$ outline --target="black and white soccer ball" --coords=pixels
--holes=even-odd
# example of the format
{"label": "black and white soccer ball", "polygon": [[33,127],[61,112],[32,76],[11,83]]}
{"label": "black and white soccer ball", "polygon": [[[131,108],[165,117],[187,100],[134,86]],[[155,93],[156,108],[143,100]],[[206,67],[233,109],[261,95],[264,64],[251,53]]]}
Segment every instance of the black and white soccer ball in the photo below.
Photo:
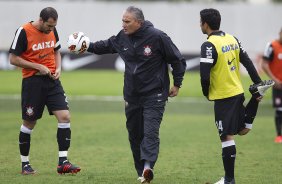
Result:
{"label": "black and white soccer ball", "polygon": [[84,53],[88,48],[90,43],[90,39],[86,36],[85,36],[83,32],[76,32],[70,35],[69,35],[67,43],[68,47],[68,48],[71,53],[80,54]]}

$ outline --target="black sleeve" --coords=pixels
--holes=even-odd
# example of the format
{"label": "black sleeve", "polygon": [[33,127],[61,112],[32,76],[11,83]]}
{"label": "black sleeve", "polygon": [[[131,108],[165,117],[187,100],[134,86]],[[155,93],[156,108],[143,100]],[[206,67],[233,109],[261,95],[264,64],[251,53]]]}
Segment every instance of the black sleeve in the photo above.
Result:
{"label": "black sleeve", "polygon": [[186,69],[186,61],[184,57],[183,57],[178,49],[172,41],[169,36],[162,32],[162,33],[160,36],[160,38],[161,52],[168,64],[170,64],[172,68],[172,73],[174,82],[174,86],[181,87],[183,79]]}
{"label": "black sleeve", "polygon": [[249,75],[254,83],[256,83],[256,84],[262,81],[257,72],[255,67],[254,67],[253,63],[249,57],[247,53],[242,46],[241,42],[236,38],[235,38],[237,41],[239,45],[240,51],[239,55],[240,59],[240,61],[246,69],[247,70]]}
{"label": "black sleeve", "polygon": [[271,43],[268,43],[265,48],[263,56],[263,59],[270,62],[273,60],[274,55],[274,51]]}
{"label": "black sleeve", "polygon": [[19,56],[24,52],[26,51],[27,47],[27,38],[25,30],[24,31],[23,27],[19,27],[21,28],[18,28],[15,34],[15,36],[13,40],[12,44],[10,48],[9,53],[12,53],[18,56]]}
{"label": "black sleeve", "polygon": [[107,40],[103,40],[99,41],[92,43],[94,42],[90,42],[90,43],[89,47],[87,51],[93,53],[98,54],[96,55],[109,54],[117,53],[116,49],[114,48],[113,43],[115,39],[115,36],[113,36]]}
{"label": "black sleeve", "polygon": [[59,38],[56,28],[54,28],[54,32],[53,30],[56,40],[56,42],[54,50],[55,51],[59,50],[61,47],[59,40]]}
{"label": "black sleeve", "polygon": [[201,85],[203,94],[204,96],[208,97],[209,93],[210,81],[210,72],[212,68],[216,63],[218,56],[216,49],[212,43],[207,41],[202,44],[201,49],[200,68]]}

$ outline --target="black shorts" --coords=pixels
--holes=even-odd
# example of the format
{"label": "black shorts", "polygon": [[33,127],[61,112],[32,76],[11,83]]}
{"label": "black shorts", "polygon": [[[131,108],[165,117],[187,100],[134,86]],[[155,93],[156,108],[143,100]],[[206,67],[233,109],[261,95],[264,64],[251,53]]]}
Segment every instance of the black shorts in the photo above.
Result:
{"label": "black shorts", "polygon": [[273,107],[277,108],[282,107],[282,90],[273,88],[272,93],[272,95]]}
{"label": "black shorts", "polygon": [[50,115],[52,115],[52,111],[63,110],[68,110],[68,102],[61,84],[60,80],[54,80],[46,76],[31,76],[22,80],[22,103],[21,101],[22,109],[22,119],[30,121],[34,121],[41,118],[44,110],[45,104],[47,107]]}
{"label": "black shorts", "polygon": [[243,94],[241,94],[232,97],[218,100],[215,100],[214,103],[215,123],[217,127],[219,134],[219,136],[223,139],[228,135],[235,135],[237,134],[239,129],[243,126],[244,123],[245,109],[244,105],[243,105],[245,98]]}

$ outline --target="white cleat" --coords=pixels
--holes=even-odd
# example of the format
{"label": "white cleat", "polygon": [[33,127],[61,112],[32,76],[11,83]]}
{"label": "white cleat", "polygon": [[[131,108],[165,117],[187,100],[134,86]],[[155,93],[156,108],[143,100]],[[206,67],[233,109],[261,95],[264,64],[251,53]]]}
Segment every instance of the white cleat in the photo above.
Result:
{"label": "white cleat", "polygon": [[223,177],[217,182],[213,184],[224,184],[224,177]]}
{"label": "white cleat", "polygon": [[250,93],[255,97],[257,98],[263,96],[264,96],[265,92],[275,84],[276,83],[272,80],[267,80],[260,82],[261,83],[251,85],[249,88]]}
{"label": "white cleat", "polygon": [[235,180],[233,178],[233,180],[229,182],[225,181],[224,177],[222,177],[219,181],[214,184],[235,184]]}
{"label": "white cleat", "polygon": [[142,176],[140,177],[139,177],[136,179],[142,183],[142,184],[146,184],[147,183],[146,179]]}

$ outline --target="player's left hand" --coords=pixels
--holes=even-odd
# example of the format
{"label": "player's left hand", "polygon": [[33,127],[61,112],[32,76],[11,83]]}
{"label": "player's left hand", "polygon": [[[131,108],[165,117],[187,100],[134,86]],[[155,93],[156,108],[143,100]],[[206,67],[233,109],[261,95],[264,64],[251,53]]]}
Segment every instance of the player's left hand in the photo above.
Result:
{"label": "player's left hand", "polygon": [[179,87],[175,86],[171,87],[171,88],[169,92],[169,97],[173,97],[177,96],[179,91]]}
{"label": "player's left hand", "polygon": [[255,99],[259,102],[261,102],[263,98],[263,97],[264,96],[261,96]]}
{"label": "player's left hand", "polygon": [[55,73],[51,75],[51,78],[55,80],[59,79],[59,78],[61,74],[61,69],[56,69]]}

